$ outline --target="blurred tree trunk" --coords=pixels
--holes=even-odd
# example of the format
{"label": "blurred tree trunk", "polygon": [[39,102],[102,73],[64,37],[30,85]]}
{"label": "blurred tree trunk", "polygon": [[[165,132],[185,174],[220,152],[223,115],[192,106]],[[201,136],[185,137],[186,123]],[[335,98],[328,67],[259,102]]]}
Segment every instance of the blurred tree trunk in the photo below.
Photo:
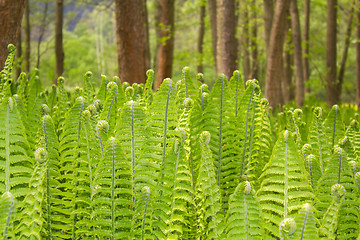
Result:
{"label": "blurred tree trunk", "polygon": [[342,90],[342,86],[345,72],[346,68],[346,64],[349,46],[350,46],[350,42],[352,30],[353,17],[354,11],[355,0],[351,3],[350,11],[348,17],[347,27],[345,37],[344,47],[343,50],[338,77],[338,84],[339,98],[340,100]]}
{"label": "blurred tree trunk", "polygon": [[197,49],[199,57],[197,69],[198,74],[203,72],[203,45],[205,29],[205,18],[206,6],[206,2],[203,1],[199,4],[201,4],[200,9],[200,22],[198,36]]}
{"label": "blurred tree trunk", "polygon": [[17,38],[16,50],[16,63],[15,68],[16,66],[16,71],[15,75],[17,79],[18,78],[22,71],[21,65],[22,63],[22,33],[20,29],[18,39]]}
{"label": "blurred tree trunk", "polygon": [[56,72],[55,70],[56,77],[53,84],[57,84],[57,78],[63,74],[64,70],[64,61],[63,40],[63,0],[57,0],[56,5],[56,18],[55,39],[55,45],[56,65]]}
{"label": "blurred tree trunk", "polygon": [[172,68],[174,48],[174,26],[175,4],[175,0],[161,0],[161,22],[160,20],[161,28],[161,33],[160,37],[161,41],[158,51],[158,61],[157,84],[158,89],[164,79],[172,76]]}
{"label": "blurred tree trunk", "polygon": [[251,69],[250,62],[249,43],[250,42],[249,35],[249,22],[248,5],[247,0],[244,1],[243,13],[243,17],[244,21],[243,26],[242,40],[243,52],[243,73],[244,81],[248,80],[250,77],[250,67]]}
{"label": "blurred tree trunk", "polygon": [[24,39],[25,43],[24,60],[24,71],[27,73],[31,72],[30,71],[30,51],[31,47],[30,44],[31,40],[30,36],[31,38],[30,17],[30,13],[29,0],[25,0],[25,23],[24,21],[25,27],[24,25],[25,35]]}
{"label": "blurred tree trunk", "polygon": [[263,1],[264,7],[264,18],[265,34],[264,38],[265,38],[266,49],[266,53],[268,53],[270,38],[272,26],[273,19],[274,13],[274,4],[273,0],[265,0]]}
{"label": "blurred tree trunk", "polygon": [[37,44],[37,61],[36,68],[39,68],[40,66],[40,46],[43,39],[43,37],[45,33],[47,21],[45,20],[47,19],[48,7],[49,3],[47,2],[46,2],[44,7],[43,18],[40,27],[39,31],[40,30],[38,39]]}
{"label": "blurred tree trunk", "polygon": [[326,100],[328,105],[331,106],[339,102],[340,98],[340,94],[338,90],[337,77],[337,70],[336,61],[337,55],[336,51],[337,39],[336,35],[337,27],[337,0],[327,0],[327,24],[326,47],[326,71],[327,69],[326,78]]}
{"label": "blurred tree trunk", "polygon": [[292,80],[293,76],[293,64],[294,60],[293,51],[294,51],[292,42],[291,25],[291,18],[287,19],[287,25],[284,32],[286,45],[285,46],[284,53],[283,74],[283,79],[281,83],[282,89],[282,93],[284,101],[284,103],[287,103],[293,100],[294,100],[295,96],[294,89],[294,84]]}
{"label": "blurred tree trunk", "polygon": [[257,39],[257,11],[258,11],[257,7],[256,0],[252,0],[252,4],[251,11],[252,15],[251,20],[252,25],[251,30],[251,41],[252,61],[252,69],[249,78],[254,79],[258,79],[258,58]]}
{"label": "blurred tree trunk", "polygon": [[357,40],[355,44],[356,54],[356,102],[359,108],[360,106],[360,40],[359,42],[360,36],[360,0],[357,1],[356,22],[356,38]]}
{"label": "blurred tree trunk", "polygon": [[0,70],[2,70],[9,52],[7,46],[11,43],[16,45],[18,36],[20,31],[22,18],[24,10],[24,0],[16,0],[18,1],[10,0],[1,0],[0,3],[0,44]]}
{"label": "blurred tree trunk", "polygon": [[215,67],[216,70],[217,68],[217,56],[216,58],[217,50],[217,5],[217,0],[208,0],[208,5],[210,21],[211,32],[212,40],[212,49]]}
{"label": "blurred tree trunk", "polygon": [[297,0],[291,0],[290,7],[291,22],[292,34],[292,39],[294,46],[294,56],[296,79],[296,102],[297,106],[301,107],[303,105],[304,97],[304,86],[303,65],[301,36],[301,32],[299,16],[297,4]]}
{"label": "blurred tree trunk", "polygon": [[157,72],[157,58],[158,50],[160,46],[161,30],[160,24],[161,18],[161,9],[160,0],[155,0],[155,4],[154,2],[155,8],[155,14],[154,21],[156,36],[156,47],[153,58],[153,62],[152,67],[155,72]]}
{"label": "blurred tree trunk", "polygon": [[265,95],[269,102],[270,106],[274,108],[279,105],[283,105],[283,98],[281,92],[281,83],[283,67],[283,56],[282,58],[285,37],[284,33],[287,23],[286,19],[287,19],[289,9],[290,1],[286,0],[277,0],[270,37],[267,57],[266,76],[265,91]]}
{"label": "blurred tree trunk", "polygon": [[116,27],[118,62],[118,70],[121,81],[125,81],[130,84],[137,83],[145,83],[146,79],[146,72],[150,66],[150,59],[147,18],[146,1],[142,0],[116,0],[115,4]]}
{"label": "blurred tree trunk", "polygon": [[[306,82],[308,81],[310,76],[309,63],[309,39],[310,19],[310,0],[305,0],[304,3],[304,24],[303,43],[303,47],[304,45],[303,52],[303,72],[304,82]],[[309,89],[306,90],[309,92]]]}
{"label": "blurred tree trunk", "polygon": [[217,60],[217,70],[216,68],[217,75],[224,73],[228,79],[233,75],[233,71],[237,69],[237,41],[235,36],[236,32],[237,19],[235,13],[236,5],[234,0],[217,0],[217,52],[216,56]]}

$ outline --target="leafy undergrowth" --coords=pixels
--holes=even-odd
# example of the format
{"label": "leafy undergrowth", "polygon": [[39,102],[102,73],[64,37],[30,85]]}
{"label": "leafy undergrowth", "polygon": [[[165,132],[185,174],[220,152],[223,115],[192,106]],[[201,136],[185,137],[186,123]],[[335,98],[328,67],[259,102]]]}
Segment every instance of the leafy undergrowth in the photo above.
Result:
{"label": "leafy undergrowth", "polygon": [[314,106],[306,106],[302,110],[285,106],[282,112],[272,114],[256,80],[248,80],[244,89],[242,76],[236,70],[229,81],[222,75],[218,77],[211,92],[201,81],[202,73],[193,80],[187,67],[183,69],[183,78],[176,82],[166,78],[157,92],[152,91],[153,71],[148,71],[146,85],[121,83],[117,76],[110,81],[103,75],[100,89],[96,92],[90,83],[91,73],[85,73],[83,86],[71,92],[65,90],[63,77],[50,91],[42,89],[37,70],[29,79],[22,73],[16,83],[11,77],[14,49],[10,47],[10,53],[5,68],[0,75],[0,234],[5,239],[295,239],[356,239],[359,235],[359,173],[360,136],[357,112],[350,106],[334,106],[329,110]]}

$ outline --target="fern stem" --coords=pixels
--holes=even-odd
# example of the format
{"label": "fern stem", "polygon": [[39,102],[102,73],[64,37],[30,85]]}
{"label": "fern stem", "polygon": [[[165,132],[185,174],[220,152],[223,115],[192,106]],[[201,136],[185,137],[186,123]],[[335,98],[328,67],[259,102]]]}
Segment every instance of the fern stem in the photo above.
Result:
{"label": "fern stem", "polygon": [[302,228],[302,231],[300,240],[303,240],[304,236],[305,230],[306,225],[309,213],[309,206],[310,205],[306,204],[306,213]]}
{"label": "fern stem", "polygon": [[[163,137],[164,135],[163,145],[162,162],[162,164],[164,164],[166,151],[167,132],[168,112],[169,102],[171,93],[172,83],[170,79],[169,83],[169,87],[167,99],[165,111],[164,122],[164,132]],[[162,175],[161,177],[163,177]]]}
{"label": "fern stem", "polygon": [[333,132],[332,143],[332,147],[334,147],[335,142],[335,138],[336,124],[337,114],[338,108],[336,104],[335,107],[335,114],[333,128]]}
{"label": "fern stem", "polygon": [[[50,196],[50,179],[49,168],[49,159],[47,159],[46,168],[46,189],[47,211],[47,226],[48,234],[47,239],[52,239],[51,222],[51,215]],[[46,128],[45,117],[43,119],[43,128],[45,143],[46,151],[49,152],[48,145],[48,140]]]}
{"label": "fern stem", "polygon": [[5,175],[6,183],[6,187],[5,192],[9,192],[10,186],[10,142],[9,135],[10,127],[9,125],[10,121],[9,117],[10,113],[10,107],[8,103],[7,107],[6,124],[6,144],[5,148],[6,152],[6,168],[5,172],[6,176]]}
{"label": "fern stem", "polygon": [[187,85],[186,72],[186,68],[184,68],[183,71],[184,78],[185,92],[185,97],[188,98]]}
{"label": "fern stem", "polygon": [[114,193],[115,185],[115,139],[112,139],[112,175],[111,198],[111,233],[112,231],[111,239],[114,240],[115,238],[115,191]]}
{"label": "fern stem", "polygon": [[253,87],[250,98],[248,104],[246,116],[245,131],[245,137],[243,150],[242,159],[241,169],[240,176],[240,180],[244,172],[244,164],[246,152],[247,143],[248,137],[247,135],[248,127],[249,113],[250,107],[252,100],[255,87],[255,83],[252,84]]}
{"label": "fern stem", "polygon": [[247,208],[246,195],[247,194],[243,193],[244,200],[244,204],[245,218],[246,235],[246,239],[249,240],[249,235],[248,224],[249,226],[248,219],[248,213]]}
{"label": "fern stem", "polygon": [[219,157],[218,166],[217,181],[217,185],[220,186],[220,182],[221,166],[221,162],[222,144],[222,124],[223,106],[223,94],[224,84],[225,76],[226,75],[222,74],[222,78],[221,93],[220,110],[220,121],[219,138],[219,149],[218,153]]}
{"label": "fern stem", "polygon": [[342,150],[343,149],[339,148],[340,154],[339,152],[340,156],[339,159],[339,163],[338,178],[338,184],[340,184],[341,172],[342,158]]}
{"label": "fern stem", "polygon": [[311,165],[311,159],[312,155],[310,154],[308,157],[308,163],[310,176],[311,184],[312,189],[314,190],[313,179],[313,175]]}
{"label": "fern stem", "polygon": [[288,156],[288,134],[289,134],[288,130],[286,130],[284,136],[285,134],[285,172],[285,176],[284,183],[285,181],[284,192],[284,217],[286,220],[287,216],[287,209],[288,199],[287,195],[288,191],[288,171],[287,166]]}
{"label": "fern stem", "polygon": [[240,74],[236,74],[237,77],[236,82],[236,95],[235,99],[236,97],[235,101],[236,99],[235,106],[235,117],[237,117],[238,113],[238,91],[239,87],[238,87],[240,78]]}
{"label": "fern stem", "polygon": [[[134,129],[134,116],[133,101],[131,101],[131,153],[132,171],[132,180],[133,184],[135,181],[135,146]],[[135,203],[135,188],[134,184],[133,185],[132,183],[133,199],[133,203]]]}
{"label": "fern stem", "polygon": [[4,236],[3,240],[6,240],[7,239],[7,235],[10,223],[10,221],[14,205],[14,200],[13,196],[10,192],[6,192],[10,195],[10,207],[7,219],[6,220],[5,231],[4,229],[3,236]]}
{"label": "fern stem", "polygon": [[107,120],[109,123],[109,119],[111,111],[113,104],[116,99],[117,95],[117,91],[116,91],[112,100],[111,104],[110,104],[107,116]]}
{"label": "fern stem", "polygon": [[[321,174],[323,174],[323,160],[322,151],[322,147],[320,139],[320,137],[317,138],[318,141],[319,149],[320,166]],[[318,137],[319,136],[320,132],[319,134],[319,128],[317,127],[316,129],[317,133]],[[319,125],[317,122],[317,126],[319,126]],[[315,120],[318,121],[318,119]]]}
{"label": "fern stem", "polygon": [[148,189],[147,198],[145,206],[143,219],[142,226],[142,240],[144,240],[145,231],[144,233],[145,226],[145,222],[147,213],[148,204],[150,199],[150,196],[151,192],[149,188]]}

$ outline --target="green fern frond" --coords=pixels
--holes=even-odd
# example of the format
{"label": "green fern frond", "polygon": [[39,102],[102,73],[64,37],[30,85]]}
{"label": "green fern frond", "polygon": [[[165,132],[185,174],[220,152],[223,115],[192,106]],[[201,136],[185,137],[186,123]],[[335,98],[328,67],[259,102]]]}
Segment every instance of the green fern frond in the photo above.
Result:
{"label": "green fern frond", "polygon": [[310,185],[307,179],[304,164],[299,155],[293,136],[286,130],[276,143],[273,149],[269,163],[264,168],[263,173],[260,177],[262,181],[258,194],[259,200],[263,213],[266,224],[264,227],[266,236],[270,239],[280,239],[279,229],[280,223],[285,219],[295,215],[305,202],[309,202],[314,198]]}
{"label": "green fern frond", "polygon": [[314,214],[314,210],[313,209],[309,203],[305,203],[299,211],[295,216],[296,229],[294,233],[295,234],[290,235],[288,239],[301,240],[317,240],[319,239],[319,235],[317,227],[318,221]]}
{"label": "green fern frond", "polygon": [[338,105],[334,105],[328,115],[325,121],[324,122],[324,126],[326,130],[326,135],[330,142],[332,148],[333,147],[340,141],[338,140],[342,139],[345,135],[345,127],[341,119],[341,114]]}
{"label": "green fern frond", "polygon": [[152,87],[153,89],[154,71],[150,69],[146,72],[147,78],[144,88],[143,102],[144,106],[146,107],[150,105],[153,99],[153,94]]}
{"label": "green fern frond", "polygon": [[96,95],[96,99],[98,99],[102,102],[105,102],[107,95],[107,85],[109,82],[106,76],[105,75],[101,75],[101,82],[100,87]]}
{"label": "green fern frond", "polygon": [[9,231],[9,227],[11,223],[11,219],[13,214],[14,209],[14,199],[13,195],[9,192],[4,192],[6,193],[3,193],[0,199],[0,236],[2,236],[4,240],[6,240],[8,236]]}
{"label": "green fern frond", "polygon": [[197,183],[195,189],[195,200],[197,209],[198,229],[198,235],[201,240],[203,236],[207,239],[218,239],[222,236],[225,226],[223,221],[224,217],[221,208],[221,196],[220,187],[216,183],[216,173],[209,142],[210,142],[210,132],[205,131],[200,135],[202,157],[201,158],[198,178]]}
{"label": "green fern frond", "polygon": [[263,239],[264,234],[263,225],[263,219],[260,206],[258,201],[255,195],[255,192],[251,185],[249,181],[242,181],[236,188],[234,192],[230,197],[229,206],[226,219],[226,227],[227,239]]}
{"label": "green fern frond", "polygon": [[7,48],[8,48],[9,53],[5,61],[4,67],[2,71],[0,73],[0,90],[1,94],[3,92],[3,88],[6,82],[12,80],[13,65],[15,54],[16,47],[12,44],[9,44]]}

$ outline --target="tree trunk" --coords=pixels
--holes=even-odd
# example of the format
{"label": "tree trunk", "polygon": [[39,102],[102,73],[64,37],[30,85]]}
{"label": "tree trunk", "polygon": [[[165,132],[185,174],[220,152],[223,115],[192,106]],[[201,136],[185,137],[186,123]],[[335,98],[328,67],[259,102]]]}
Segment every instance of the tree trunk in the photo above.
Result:
{"label": "tree trunk", "polygon": [[337,79],[336,58],[337,58],[336,47],[336,43],[337,39],[336,35],[337,27],[337,0],[327,0],[327,24],[326,47],[326,67],[327,71],[326,76],[326,100],[328,105],[331,106],[339,102],[339,97],[340,95],[338,89]]}
{"label": "tree trunk", "polygon": [[237,43],[235,35],[236,33],[236,25],[237,23],[235,13],[235,0],[218,0],[217,3],[217,59],[217,75],[224,73],[228,78],[232,76],[233,71],[237,69]]}
{"label": "tree trunk", "polygon": [[272,25],[274,13],[274,4],[273,0],[265,0],[263,1],[264,7],[264,21],[265,31],[265,35],[266,53],[268,53],[270,38]]}
{"label": "tree trunk", "polygon": [[17,79],[18,78],[22,71],[21,65],[22,61],[22,33],[20,29],[16,45],[16,66],[16,71],[15,75]]}
{"label": "tree trunk", "polygon": [[354,11],[355,2],[354,0],[351,4],[350,12],[349,12],[346,32],[345,37],[345,41],[342,56],[339,72],[338,77],[338,84],[339,98],[340,98],[342,90],[343,79],[344,77],[346,66],[347,55],[350,43],[351,36],[352,30],[353,17]]}
{"label": "tree trunk", "polygon": [[356,39],[358,39],[355,44],[356,54],[356,102],[359,108],[360,106],[360,40],[359,42],[360,36],[360,0],[357,1],[357,3],[356,20]]}
{"label": "tree trunk", "polygon": [[156,47],[153,58],[153,62],[152,67],[155,72],[157,72],[157,64],[158,66],[157,59],[158,61],[157,56],[160,45],[161,31],[160,23],[161,19],[161,7],[160,0],[155,0],[155,4],[154,2],[155,8],[155,14],[154,21],[156,36]]}
{"label": "tree trunk", "polygon": [[57,78],[63,74],[64,70],[64,61],[63,40],[63,0],[57,0],[56,9],[56,18],[55,39],[55,45],[56,65],[56,72],[55,70],[56,75],[56,79],[54,80],[54,84],[57,84]]}
{"label": "tree trunk", "polygon": [[206,6],[205,2],[201,2],[200,11],[200,23],[198,35],[197,49],[199,57],[197,69],[198,74],[203,72],[203,45],[205,29],[205,23],[204,19],[205,19]]}
{"label": "tree trunk", "polygon": [[47,14],[48,10],[48,2],[46,2],[44,7],[43,18],[41,23],[39,35],[37,43],[37,61],[36,68],[39,68],[40,66],[40,46],[43,39],[44,34],[45,34]]}
{"label": "tree trunk", "polygon": [[284,30],[287,23],[286,19],[287,19],[290,1],[286,0],[276,0],[276,7],[270,37],[267,59],[266,74],[265,95],[269,102],[270,106],[274,108],[279,105],[283,105],[283,100],[281,92],[281,83],[283,67],[283,60],[282,53],[283,55],[284,37],[285,39]]}
{"label": "tree trunk", "polygon": [[216,7],[217,3],[216,0],[208,0],[208,4],[210,21],[211,32],[212,40],[212,49],[214,61],[215,69],[217,69],[217,56],[216,58],[217,50],[217,5]]}
{"label": "tree trunk", "polygon": [[290,8],[291,20],[292,34],[292,38],[294,46],[294,56],[296,79],[296,102],[297,106],[301,107],[303,105],[304,97],[304,84],[302,55],[301,32],[299,16],[297,4],[297,0],[291,0]]}
{"label": "tree trunk", "polygon": [[158,63],[157,84],[158,89],[164,79],[172,76],[172,68],[174,48],[174,26],[175,4],[175,0],[161,0],[161,25],[163,26],[161,30],[161,39],[166,39],[159,45],[158,56]]}
{"label": "tree trunk", "polygon": [[147,20],[146,5],[146,1],[142,0],[116,0],[115,3],[116,27],[118,62],[118,70],[121,81],[125,81],[130,84],[137,83],[145,83],[146,79],[146,72],[150,66],[149,44],[148,39]]}
{"label": "tree trunk", "polygon": [[0,3],[0,44],[0,70],[2,70],[4,66],[6,59],[8,55],[8,50],[7,46],[11,43],[15,45],[17,42],[17,40],[21,26],[21,23],[24,10],[24,0],[16,0],[18,1],[10,0],[1,0]]}
{"label": "tree trunk", "polygon": [[294,59],[293,50],[294,52],[292,41],[292,35],[290,30],[291,28],[291,21],[290,17],[287,21],[287,26],[284,33],[285,35],[286,43],[284,51],[283,75],[283,78],[281,83],[282,89],[282,93],[284,101],[284,103],[287,103],[293,100],[295,96],[294,91],[294,85],[292,80],[293,76],[293,65]]}
{"label": "tree trunk", "polygon": [[243,71],[244,81],[248,80],[250,77],[250,67],[251,69],[250,62],[249,43],[250,42],[249,35],[249,22],[248,7],[247,0],[245,0],[244,5],[243,17],[244,21],[243,26],[242,40],[243,52]]}
{"label": "tree trunk", "polygon": [[251,34],[251,40],[252,60],[252,67],[250,79],[258,79],[258,58],[257,39],[257,14],[258,8],[257,10],[256,0],[252,0],[252,5],[251,9],[252,15],[251,23],[252,21]]}
{"label": "tree trunk", "polygon": [[[304,3],[304,24],[303,43],[303,47],[304,45],[303,52],[303,73],[304,81],[306,82],[308,81],[310,76],[309,63],[309,39],[310,19],[310,0],[305,0]],[[309,92],[309,89],[306,90]]]}
{"label": "tree trunk", "polygon": [[24,71],[27,73],[31,72],[30,71],[30,53],[31,45],[30,47],[31,38],[30,17],[30,13],[29,0],[25,0],[25,23],[24,21],[25,27],[24,25],[25,33],[25,39],[24,37],[25,42],[24,61]]}

